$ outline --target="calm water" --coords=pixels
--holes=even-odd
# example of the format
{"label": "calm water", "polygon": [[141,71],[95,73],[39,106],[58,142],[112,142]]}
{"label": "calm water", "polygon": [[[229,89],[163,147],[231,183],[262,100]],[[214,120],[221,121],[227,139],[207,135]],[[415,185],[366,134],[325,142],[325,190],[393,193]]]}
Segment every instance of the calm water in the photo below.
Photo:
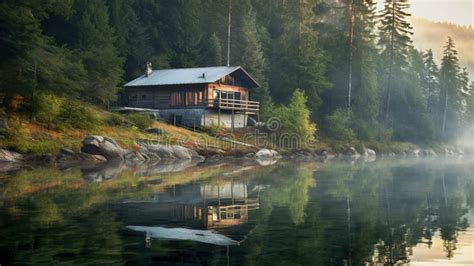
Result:
{"label": "calm water", "polygon": [[474,160],[398,160],[366,163],[301,163],[281,161],[267,167],[249,163],[225,163],[217,165],[126,166],[122,164],[66,169],[41,168],[0,175],[0,264],[123,264],[136,265],[159,264],[264,265],[391,265],[408,263],[412,265],[474,265]]}

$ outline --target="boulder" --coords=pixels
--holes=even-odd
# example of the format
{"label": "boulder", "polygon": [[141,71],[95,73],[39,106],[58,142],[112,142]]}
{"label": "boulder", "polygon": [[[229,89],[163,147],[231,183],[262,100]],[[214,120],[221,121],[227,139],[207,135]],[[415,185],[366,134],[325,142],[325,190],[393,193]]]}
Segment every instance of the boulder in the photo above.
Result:
{"label": "boulder", "polygon": [[256,158],[259,159],[277,159],[281,158],[281,155],[277,152],[273,150],[269,149],[260,149],[255,155]]}
{"label": "boulder", "polygon": [[74,162],[85,161],[90,161],[103,162],[108,160],[104,157],[105,156],[83,153],[77,153],[69,149],[63,148],[59,151],[59,152],[56,157],[56,161],[60,163]]}
{"label": "boulder", "polygon": [[420,149],[416,149],[412,151],[411,151],[410,155],[414,157],[419,157],[421,155],[421,151]]}
{"label": "boulder", "polygon": [[148,143],[139,143],[140,149],[140,153],[145,156],[149,158],[157,158],[167,160],[203,160],[205,159],[195,151],[181,146],[175,145],[150,144]]}
{"label": "boulder", "polygon": [[437,153],[432,149],[424,149],[426,150],[422,150],[422,154],[427,157],[436,157],[437,155]]}
{"label": "boulder", "polygon": [[21,154],[14,152],[2,149],[0,149],[0,162],[18,162],[22,160],[23,158]]}
{"label": "boulder", "polygon": [[361,157],[361,156],[354,147],[350,147],[346,154],[348,156],[352,158],[356,159],[360,157]]}
{"label": "boulder", "polygon": [[326,151],[323,151],[320,156],[325,159],[330,160],[334,159],[335,157],[336,159],[336,155],[333,154]]}
{"label": "boulder", "polygon": [[87,136],[82,143],[83,145],[81,149],[82,153],[93,155],[99,155],[104,157],[108,160],[123,160],[126,154],[131,152],[122,148],[118,145],[114,139],[108,137],[96,136]]}
{"label": "boulder", "polygon": [[376,157],[376,152],[374,150],[370,149],[366,149],[366,152],[369,157]]}

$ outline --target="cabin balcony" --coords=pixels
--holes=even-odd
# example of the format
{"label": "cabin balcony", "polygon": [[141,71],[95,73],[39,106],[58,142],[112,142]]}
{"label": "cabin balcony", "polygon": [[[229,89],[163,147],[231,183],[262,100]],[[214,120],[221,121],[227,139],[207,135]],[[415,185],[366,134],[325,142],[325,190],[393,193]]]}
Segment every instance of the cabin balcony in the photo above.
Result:
{"label": "cabin balcony", "polygon": [[220,110],[228,110],[232,111],[243,112],[251,114],[257,114],[259,111],[260,107],[260,103],[256,101],[243,100],[218,98],[219,99],[210,100],[210,107],[213,107]]}

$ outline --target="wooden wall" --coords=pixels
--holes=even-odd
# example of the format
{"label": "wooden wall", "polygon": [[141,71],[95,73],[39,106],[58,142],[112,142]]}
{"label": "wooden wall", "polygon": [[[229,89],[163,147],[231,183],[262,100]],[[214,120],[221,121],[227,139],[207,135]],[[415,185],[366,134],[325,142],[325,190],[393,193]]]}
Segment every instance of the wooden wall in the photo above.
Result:
{"label": "wooden wall", "polygon": [[242,99],[248,99],[248,90],[242,87],[213,83],[214,84],[198,85],[178,85],[154,87],[140,87],[126,88],[125,91],[126,102],[128,107],[146,108],[155,109],[160,109],[175,108],[171,104],[172,93],[180,91],[203,91],[203,97],[204,101],[208,100],[210,108],[212,105],[212,100],[214,100],[214,90],[225,91],[240,92]]}

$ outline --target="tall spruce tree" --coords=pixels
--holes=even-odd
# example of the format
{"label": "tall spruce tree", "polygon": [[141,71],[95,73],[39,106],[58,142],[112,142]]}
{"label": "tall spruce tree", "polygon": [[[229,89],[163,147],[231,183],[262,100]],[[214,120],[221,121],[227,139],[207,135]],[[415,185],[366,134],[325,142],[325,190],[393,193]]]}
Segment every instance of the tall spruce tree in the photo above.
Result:
{"label": "tall spruce tree", "polygon": [[471,82],[469,89],[469,92],[467,96],[466,103],[466,122],[468,126],[468,128],[474,128],[474,82]]}
{"label": "tall spruce tree", "polygon": [[43,2],[31,1],[8,1],[0,2],[0,94],[4,94],[6,104],[13,95],[17,94],[23,97],[24,101],[29,108],[31,119],[34,112],[33,108],[36,95],[41,91],[50,91],[55,93],[77,97],[84,78],[84,73],[81,62],[77,60],[70,49],[55,44],[53,36],[49,35],[49,27],[54,18],[60,21],[67,20],[74,11],[70,1],[56,1],[52,0]]}
{"label": "tall spruce tree", "polygon": [[469,74],[467,70],[467,68],[463,68],[459,74],[458,78],[459,80],[459,99],[457,105],[459,106],[460,116],[460,125],[458,126],[458,130],[460,130],[467,126],[469,120],[467,111],[469,98],[470,94],[470,85]]}
{"label": "tall spruce tree", "polygon": [[348,93],[348,108],[352,110],[353,119],[352,124],[356,134],[362,138],[374,138],[374,128],[379,126],[377,120],[379,112],[379,107],[380,95],[378,85],[376,66],[378,54],[375,42],[374,29],[376,24],[375,7],[374,1],[368,0],[352,0],[352,12],[354,16],[351,21],[352,27],[352,41],[349,48],[352,50],[349,62],[350,73]]}
{"label": "tall spruce tree", "polygon": [[443,56],[440,71],[440,113],[441,121],[440,125],[441,137],[447,139],[451,138],[457,125],[459,125],[459,117],[460,113],[459,98],[460,91],[459,82],[460,69],[459,62],[457,55],[458,55],[453,39],[449,36],[447,42],[444,48]]}
{"label": "tall spruce tree", "polygon": [[290,1],[282,0],[278,2],[281,16],[282,26],[282,33],[275,39],[273,44],[270,65],[270,88],[275,100],[280,103],[288,101],[293,90],[292,88],[301,88],[305,93],[308,98],[308,105],[314,118],[318,118],[318,109],[322,103],[321,94],[331,86],[325,75],[326,58],[323,52],[318,45],[317,35],[313,27],[316,20],[314,14],[314,8],[317,2],[313,0],[304,0]]}
{"label": "tall spruce tree", "polygon": [[190,1],[182,0],[176,0],[174,1],[164,1],[161,12],[163,17],[164,36],[168,36],[166,38],[167,43],[166,46],[170,55],[170,59],[171,67],[195,67],[199,65],[199,54],[202,38],[204,33],[202,25],[201,2],[200,0],[194,0]]}
{"label": "tall spruce tree", "polygon": [[382,50],[382,63],[383,75],[387,77],[384,84],[385,92],[384,112],[386,121],[388,119],[391,112],[392,90],[398,89],[396,82],[401,79],[402,71],[407,64],[407,57],[412,41],[410,36],[412,28],[407,19],[410,15],[409,13],[405,11],[409,6],[408,0],[385,0],[384,7],[380,14],[381,20],[379,31],[379,45]]}
{"label": "tall spruce tree", "polygon": [[78,37],[74,43],[78,51],[78,57],[83,62],[87,75],[86,83],[81,94],[82,99],[105,106],[115,99],[118,86],[121,81],[123,60],[118,55],[117,49],[114,47],[115,40],[113,28],[109,24],[109,13],[104,1],[86,0],[75,2],[76,15],[71,19]]}
{"label": "tall spruce tree", "polygon": [[272,102],[269,94],[268,83],[266,76],[266,67],[261,43],[258,34],[258,27],[256,19],[256,14],[249,0],[243,0],[238,2],[233,2],[232,11],[233,9],[234,18],[231,29],[231,54],[230,61],[231,65],[241,65],[256,79],[260,86],[250,93],[251,99],[261,103],[263,118],[267,115],[272,107]]}
{"label": "tall spruce tree", "polygon": [[439,70],[437,65],[434,60],[434,56],[432,51],[430,48],[424,55],[424,64],[425,72],[423,78],[423,83],[424,93],[426,100],[427,107],[428,113],[436,109],[436,100],[439,96]]}
{"label": "tall spruce tree", "polygon": [[[325,21],[317,24],[317,28],[323,38],[322,45],[332,59],[328,62],[328,77],[335,87],[323,95],[324,102],[323,107],[324,114],[330,114],[342,108],[350,109],[352,114],[350,124],[360,138],[372,138],[376,132],[374,128],[378,127],[378,120],[380,95],[378,86],[377,71],[378,50],[375,41],[375,31],[377,20],[375,12],[375,5],[374,1],[358,0],[348,0],[344,1],[326,1],[322,7],[318,7],[318,11]],[[322,127],[323,131],[327,127]]]}
{"label": "tall spruce tree", "polygon": [[203,45],[202,46],[200,64],[198,65],[205,66],[221,66],[223,61],[222,54],[222,47],[221,42],[218,37],[216,33],[211,33],[213,34],[208,37],[204,39],[207,41],[203,41]]}

